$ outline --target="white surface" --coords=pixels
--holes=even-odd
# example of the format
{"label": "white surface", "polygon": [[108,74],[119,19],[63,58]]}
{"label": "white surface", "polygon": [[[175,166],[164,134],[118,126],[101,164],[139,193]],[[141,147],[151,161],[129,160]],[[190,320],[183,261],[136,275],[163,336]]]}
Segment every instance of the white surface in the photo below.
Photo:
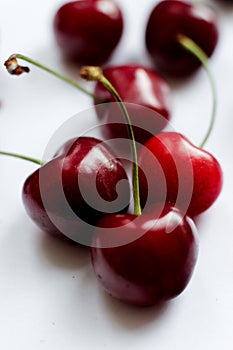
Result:
{"label": "white surface", "polygon": [[[214,2],[220,21],[220,41],[211,62],[218,88],[218,116],[213,134],[206,148],[217,156],[224,170],[224,186],[222,194],[214,206],[200,218],[198,225],[201,249],[197,268],[190,284],[183,294],[162,308],[137,309],[126,306],[108,297],[98,285],[92,272],[87,251],[63,243],[39,231],[26,215],[21,200],[21,190],[24,180],[37,167],[27,162],[1,157],[0,164],[0,348],[5,350],[54,349],[59,350],[88,349],[151,349],[168,350],[172,349],[233,350],[233,217],[232,213],[233,177],[232,146],[233,114],[232,83],[233,79],[233,4],[227,6],[220,2]],[[26,0],[1,0],[0,9],[0,87],[0,149],[22,153],[40,158],[53,132],[68,118],[91,105],[90,99],[66,84],[31,66],[31,74],[16,78],[9,76],[3,66],[3,62],[11,53],[18,52],[26,54],[74,77],[79,75],[74,69],[69,69],[62,64],[54,42],[51,27],[53,15],[61,2],[56,0],[38,2]],[[201,70],[191,80],[178,84],[172,84],[173,102],[173,125],[195,142],[200,142],[208,124],[211,107],[211,94],[205,73]],[[126,23],[124,37],[113,58],[113,63],[124,63],[132,61],[148,64],[144,46],[144,29],[147,17],[154,4],[154,0],[141,1],[118,0],[124,12]]]}

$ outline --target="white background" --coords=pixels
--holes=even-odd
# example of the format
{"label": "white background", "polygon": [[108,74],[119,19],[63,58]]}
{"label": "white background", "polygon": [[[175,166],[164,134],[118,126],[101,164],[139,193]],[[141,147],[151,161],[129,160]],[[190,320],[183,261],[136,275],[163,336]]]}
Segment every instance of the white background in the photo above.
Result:
{"label": "white background", "polygon": [[[87,250],[75,247],[55,239],[37,229],[26,214],[21,201],[21,189],[26,177],[38,167],[31,163],[5,157],[0,157],[0,348],[5,350],[70,349],[135,349],[183,350],[190,349],[233,350],[233,217],[232,213],[233,179],[232,149],[233,145],[233,44],[233,3],[225,5],[220,1],[210,1],[219,15],[220,37],[219,44],[210,63],[215,76],[218,92],[218,110],[215,128],[206,148],[218,158],[224,171],[224,186],[221,196],[210,210],[201,216],[198,222],[200,241],[200,255],[195,273],[188,287],[182,295],[160,308],[139,309],[127,306],[108,297],[97,283],[91,268]],[[70,117],[90,106],[92,101],[77,90],[33,67],[30,74],[19,77],[9,77],[2,64],[9,55],[15,52],[26,54],[74,78],[78,78],[78,71],[62,63],[54,41],[52,30],[52,19],[61,1],[0,0],[0,149],[21,153],[41,158],[48,142],[56,129]],[[186,135],[196,144],[200,142],[208,126],[211,109],[211,94],[205,71],[201,70],[186,82],[171,82],[173,106],[172,122],[175,128]],[[139,1],[119,0],[126,22],[124,36],[110,63],[120,64],[134,62],[150,65],[144,46],[144,35],[146,20],[156,0]]]}

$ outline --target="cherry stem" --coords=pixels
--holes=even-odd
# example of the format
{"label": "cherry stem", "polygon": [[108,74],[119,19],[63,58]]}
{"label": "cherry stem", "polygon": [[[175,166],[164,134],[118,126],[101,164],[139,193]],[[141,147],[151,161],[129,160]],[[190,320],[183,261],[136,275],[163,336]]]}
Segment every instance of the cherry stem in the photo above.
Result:
{"label": "cherry stem", "polygon": [[103,74],[102,70],[98,67],[89,66],[87,67],[83,67],[80,72],[80,76],[85,79],[89,81],[94,81],[99,82],[113,95],[115,99],[119,104],[126,122],[131,143],[132,161],[133,185],[134,207],[134,215],[141,215],[140,197],[139,188],[138,164],[137,156],[137,152],[135,139],[132,124],[128,112],[122,99],[119,94],[107,78]]}
{"label": "cherry stem", "polygon": [[22,66],[18,63],[17,59],[20,59],[25,61],[33,65],[42,69],[43,70],[64,81],[70,85],[73,86],[87,95],[93,98],[96,102],[101,103],[103,103],[103,100],[98,97],[94,94],[90,92],[73,80],[52,69],[51,69],[44,65],[28,57],[21,54],[12,54],[7,60],[4,65],[5,65],[9,73],[13,75],[20,75],[23,73],[29,73],[30,69],[27,67]]}
{"label": "cherry stem", "polygon": [[208,56],[205,53],[193,40],[187,37],[180,33],[177,37],[178,42],[180,43],[182,47],[193,54],[202,64],[205,69],[208,76],[212,92],[213,101],[211,117],[209,127],[199,147],[203,148],[208,140],[211,133],[213,129],[216,117],[217,101],[217,96],[215,83],[213,75],[210,69],[208,64],[209,60]]}
{"label": "cherry stem", "polygon": [[43,161],[30,157],[15,153],[0,151],[0,155],[3,155],[12,157],[21,159],[25,160],[38,164],[42,166],[44,163]]}

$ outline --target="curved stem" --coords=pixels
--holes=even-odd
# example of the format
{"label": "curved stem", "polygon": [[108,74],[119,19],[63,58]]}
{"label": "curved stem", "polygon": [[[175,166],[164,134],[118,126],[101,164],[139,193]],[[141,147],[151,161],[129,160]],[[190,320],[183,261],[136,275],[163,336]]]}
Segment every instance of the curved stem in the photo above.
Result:
{"label": "curved stem", "polygon": [[135,139],[132,124],[127,110],[123,101],[118,93],[111,83],[107,79],[103,74],[102,70],[98,67],[83,67],[80,72],[81,77],[87,80],[92,81],[98,81],[104,85],[106,89],[112,93],[116,100],[119,104],[126,121],[129,135],[131,140],[131,147],[133,162],[132,166],[133,178],[133,183],[134,205],[134,215],[141,215],[140,197],[139,188],[138,164],[137,157],[137,152]]}
{"label": "curved stem", "polygon": [[204,137],[200,145],[202,149],[205,145],[213,129],[216,117],[217,100],[217,96],[215,84],[213,76],[208,64],[209,59],[208,58],[208,57],[202,49],[191,39],[181,34],[180,33],[177,37],[178,42],[182,45],[182,47],[193,54],[202,64],[205,69],[208,76],[211,87],[213,100],[212,110],[210,124],[205,136]]}
{"label": "curved stem", "polygon": [[64,81],[70,85],[73,86],[87,95],[93,98],[96,102],[103,103],[103,101],[94,94],[90,92],[73,80],[52,69],[51,69],[44,65],[28,57],[21,54],[12,54],[5,63],[5,65],[9,73],[15,75],[19,75],[23,73],[27,73],[30,71],[28,67],[24,67],[19,65],[16,59],[20,59],[32,64],[43,70]]}
{"label": "curved stem", "polygon": [[21,159],[25,160],[41,165],[45,164],[44,163],[43,161],[30,157],[15,153],[0,151],[0,155],[3,155],[12,157]]}

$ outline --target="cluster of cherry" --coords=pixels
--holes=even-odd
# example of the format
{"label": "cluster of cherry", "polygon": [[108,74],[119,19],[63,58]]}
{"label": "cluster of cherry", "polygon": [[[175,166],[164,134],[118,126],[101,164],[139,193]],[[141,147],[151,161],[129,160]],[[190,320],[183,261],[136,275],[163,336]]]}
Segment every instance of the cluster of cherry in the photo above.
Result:
{"label": "cluster of cherry", "polygon": [[[68,238],[91,247],[91,257],[95,273],[106,290],[116,298],[135,305],[146,306],[170,299],[182,292],[190,280],[197,259],[198,240],[193,218],[209,208],[217,198],[222,189],[222,172],[218,161],[203,148],[211,132],[215,115],[215,107],[207,134],[199,148],[178,132],[161,132],[170,117],[170,91],[167,82],[154,71],[141,65],[129,65],[109,67],[102,71],[93,65],[101,65],[109,58],[119,41],[123,30],[123,17],[119,8],[113,0],[80,0],[65,4],[56,13],[54,25],[56,39],[64,55],[79,64],[92,65],[81,70],[81,77],[97,82],[93,96],[99,118],[105,117],[108,137],[128,139],[131,147],[133,176],[133,192],[129,184],[127,173],[119,156],[113,153],[105,142],[92,137],[80,137],[70,140],[58,150],[53,159],[45,163],[29,158],[42,166],[27,178],[23,188],[23,202],[30,217],[42,230]],[[213,52],[218,40],[216,18],[211,9],[202,4],[189,4],[179,0],[164,0],[156,5],[151,14],[146,28],[146,47],[157,69],[163,73],[179,77],[187,76],[203,64],[212,80],[208,65],[208,58]],[[10,74],[20,74],[29,70],[19,65],[17,59],[23,59],[49,71],[58,76],[56,72],[22,55],[12,55],[5,63]],[[129,213],[131,191],[134,197],[134,214]],[[76,83],[60,75],[59,77],[79,87]]]}

